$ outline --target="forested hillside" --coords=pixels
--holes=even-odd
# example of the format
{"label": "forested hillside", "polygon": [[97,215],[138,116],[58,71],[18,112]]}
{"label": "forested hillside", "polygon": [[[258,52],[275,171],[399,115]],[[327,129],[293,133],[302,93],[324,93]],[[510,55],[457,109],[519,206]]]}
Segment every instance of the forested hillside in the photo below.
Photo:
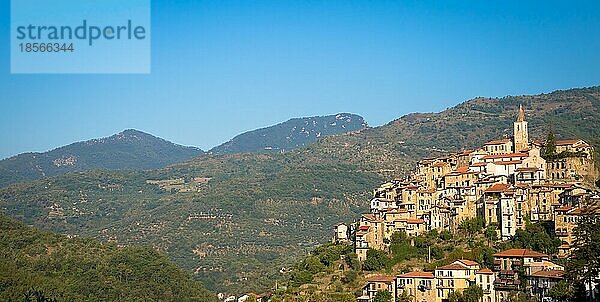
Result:
{"label": "forested hillside", "polygon": [[164,256],[149,248],[135,246],[120,248],[113,243],[101,243],[92,239],[70,239],[64,236],[43,232],[27,226],[0,214],[0,301],[24,301],[24,298],[38,296],[57,301],[194,301],[205,302],[216,301],[216,295],[206,290],[199,281],[193,280],[191,274],[184,271]]}

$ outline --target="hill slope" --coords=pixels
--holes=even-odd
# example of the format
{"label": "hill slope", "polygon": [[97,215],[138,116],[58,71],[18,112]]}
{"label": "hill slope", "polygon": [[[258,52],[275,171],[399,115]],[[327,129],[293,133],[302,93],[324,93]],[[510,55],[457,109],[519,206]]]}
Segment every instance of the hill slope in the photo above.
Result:
{"label": "hill slope", "polygon": [[327,136],[360,130],[368,126],[362,117],[354,114],[341,113],[336,115],[296,118],[287,121],[276,125],[243,133],[235,137],[231,140],[210,150],[210,152],[217,154],[245,153],[250,152],[268,152],[289,151],[316,142],[318,138]]}
{"label": "hill slope", "polygon": [[[285,278],[278,271],[295,257],[329,238],[333,224],[342,221],[351,221],[368,209],[368,201],[372,188],[388,177],[398,176],[412,169],[415,162],[423,157],[480,145],[486,141],[509,135],[520,103],[526,107],[531,139],[543,138],[548,126],[553,126],[558,138],[578,137],[590,141],[598,148],[600,135],[600,87],[553,92],[545,95],[474,99],[439,113],[410,114],[383,126],[325,138],[309,146],[283,154],[254,154],[208,155],[166,168],[143,172],[92,172],[68,174],[64,176],[16,185],[0,190],[0,209],[12,216],[30,223],[64,233],[81,234],[125,244],[148,243],[165,252],[178,263],[195,272],[210,289],[260,291],[272,285],[273,280]],[[164,180],[166,185],[147,183],[146,180]],[[209,182],[193,182],[198,177]]]}
{"label": "hill slope", "polygon": [[48,176],[60,175],[69,172],[96,169],[109,169],[113,170],[124,169],[138,170],[159,168],[167,165],[186,160],[203,153],[203,151],[197,148],[178,145],[137,130],[126,130],[122,132],[109,137],[70,144],[44,153],[25,153],[0,161],[0,187],[19,181],[32,180]]}
{"label": "hill slope", "polygon": [[215,301],[217,296],[204,289],[201,284],[162,255],[148,248],[136,247],[119,248],[113,244],[102,244],[92,239],[69,239],[63,236],[42,232],[0,215],[0,301],[23,301],[24,294],[32,288],[43,293],[46,298],[53,298],[59,301]]}

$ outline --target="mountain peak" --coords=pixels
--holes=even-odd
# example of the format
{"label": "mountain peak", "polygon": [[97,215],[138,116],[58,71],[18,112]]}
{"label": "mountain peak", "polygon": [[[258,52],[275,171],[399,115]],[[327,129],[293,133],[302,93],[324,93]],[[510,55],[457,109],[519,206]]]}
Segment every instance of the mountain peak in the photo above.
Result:
{"label": "mountain peak", "polygon": [[48,176],[60,175],[69,172],[97,169],[122,170],[142,170],[162,167],[189,159],[205,153],[198,148],[178,145],[144,132],[133,129],[127,129],[111,136],[73,143],[47,152],[22,154],[0,161],[0,187],[19,181],[36,179]]}
{"label": "mountain peak", "polygon": [[348,113],[339,113],[334,115],[293,118],[287,121],[273,126],[262,128],[244,133],[237,136],[228,142],[214,148],[210,152],[219,154],[232,153],[249,153],[280,152],[292,150],[316,142],[319,138],[332,135],[361,130],[368,126],[364,119],[359,115]]}

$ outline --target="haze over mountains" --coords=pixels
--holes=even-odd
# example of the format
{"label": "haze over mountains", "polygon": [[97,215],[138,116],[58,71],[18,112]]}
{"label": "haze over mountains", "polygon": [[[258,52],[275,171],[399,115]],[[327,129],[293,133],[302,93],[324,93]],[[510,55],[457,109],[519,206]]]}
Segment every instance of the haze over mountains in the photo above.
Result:
{"label": "haze over mountains", "polygon": [[0,190],[0,209],[10,216],[39,227],[62,233],[82,235],[124,244],[148,244],[165,253],[180,265],[193,272],[212,290],[245,291],[259,291],[270,287],[281,275],[278,270],[292,261],[294,257],[327,240],[335,223],[357,219],[361,213],[368,210],[368,201],[373,188],[390,177],[400,176],[414,168],[414,163],[424,157],[480,146],[484,142],[510,135],[519,104],[525,106],[531,139],[543,139],[551,127],[558,139],[581,138],[600,148],[600,86],[562,91],[539,95],[473,99],[438,113],[417,113],[404,116],[386,125],[323,138],[310,145],[285,153],[206,154],[168,167],[140,172],[132,171],[94,171],[69,174],[10,186]]}

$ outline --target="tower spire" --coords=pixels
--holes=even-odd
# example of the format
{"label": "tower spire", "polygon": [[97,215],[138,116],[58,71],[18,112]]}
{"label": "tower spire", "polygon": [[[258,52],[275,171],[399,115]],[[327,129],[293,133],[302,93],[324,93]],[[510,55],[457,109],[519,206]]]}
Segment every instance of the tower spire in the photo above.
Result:
{"label": "tower spire", "polygon": [[525,117],[524,110],[522,105],[520,105],[519,108],[518,116],[517,118],[517,122],[521,122],[525,121]]}

